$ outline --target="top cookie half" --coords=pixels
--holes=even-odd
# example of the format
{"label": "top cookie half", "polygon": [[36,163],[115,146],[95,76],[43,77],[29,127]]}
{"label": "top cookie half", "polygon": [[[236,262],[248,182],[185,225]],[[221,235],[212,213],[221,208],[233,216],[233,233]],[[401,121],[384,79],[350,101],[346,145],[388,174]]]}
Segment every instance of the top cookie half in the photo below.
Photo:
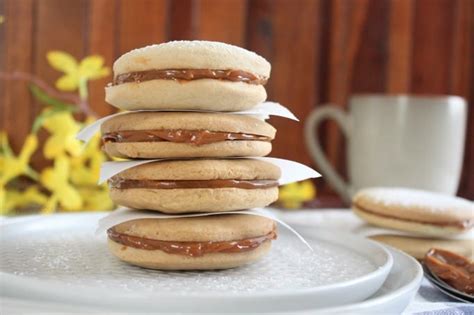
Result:
{"label": "top cookie half", "polygon": [[466,199],[427,191],[406,188],[384,187],[377,187],[373,188],[367,188],[360,191],[353,198],[353,209],[355,213],[372,224],[384,227],[427,235],[442,237],[454,234],[465,233],[474,227],[474,203]]}
{"label": "top cookie half", "polygon": [[266,100],[266,92],[264,86],[270,76],[271,66],[264,58],[252,52],[242,48],[224,43],[207,41],[174,41],[133,50],[121,56],[113,65],[114,80],[106,89],[106,101],[119,108],[128,110],[147,109],[184,109],[226,111],[234,111],[248,109]]}

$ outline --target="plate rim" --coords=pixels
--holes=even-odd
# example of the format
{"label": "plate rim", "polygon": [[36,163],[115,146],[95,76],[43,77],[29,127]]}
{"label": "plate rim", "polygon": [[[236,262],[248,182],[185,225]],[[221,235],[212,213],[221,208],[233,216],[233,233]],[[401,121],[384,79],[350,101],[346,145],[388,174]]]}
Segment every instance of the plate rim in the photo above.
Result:
{"label": "plate rim", "polygon": [[[259,298],[266,297],[290,297],[319,293],[322,291],[336,290],[342,287],[353,286],[378,277],[384,277],[384,282],[390,271],[393,265],[393,258],[389,251],[382,245],[372,240],[369,240],[360,236],[347,233],[338,233],[338,236],[342,236],[346,238],[350,238],[367,243],[384,253],[386,257],[386,261],[381,267],[375,266],[374,270],[362,276],[352,279],[331,284],[308,288],[303,288],[294,290],[257,292],[247,292],[239,293],[238,298],[242,298],[255,297]],[[73,217],[74,216],[85,216],[83,217],[104,215],[108,212],[82,212],[80,213],[60,213],[47,216],[37,215],[30,216],[24,220],[3,224],[0,225],[0,229],[10,228],[14,225],[31,223],[34,219],[46,220],[54,217],[65,216]],[[229,297],[236,298],[235,293],[225,292],[207,292],[196,294],[186,294],[186,297],[221,298],[225,298]],[[0,277],[7,276],[13,280],[16,279],[26,280],[25,277],[19,276],[0,270]],[[35,282],[37,280],[43,283],[48,282],[48,285],[60,284],[60,281],[48,280],[31,278],[27,281]],[[174,297],[183,297],[178,295],[167,293],[160,293],[161,296],[169,298]],[[319,229],[319,233],[331,234],[334,231]],[[75,289],[84,289],[78,285]],[[335,240],[336,244],[341,245],[340,243]],[[373,259],[368,259],[375,264]],[[95,235],[90,236],[95,238]]]}
{"label": "plate rim", "polygon": [[415,277],[409,282],[397,289],[385,295],[373,298],[369,298],[366,300],[345,305],[333,307],[326,307],[318,309],[316,311],[327,312],[336,312],[334,313],[349,311],[355,311],[366,308],[372,307],[386,303],[394,300],[394,299],[410,292],[416,288],[415,295],[420,286],[424,276],[422,266],[416,259],[400,250],[391,246],[387,245],[382,245],[388,248],[388,250],[395,252],[408,261],[417,269]]}
{"label": "plate rim", "polygon": [[[332,294],[337,290],[360,285],[381,279],[378,284],[365,291],[377,292],[383,284],[391,270],[393,263],[393,257],[387,249],[378,243],[350,233],[335,233],[327,229],[326,234],[333,233],[332,239],[323,238],[325,242],[332,241],[336,244],[343,246],[348,250],[353,250],[350,245],[341,241],[342,236],[354,242],[362,242],[371,247],[365,251],[374,250],[384,255],[384,264],[380,264],[370,256],[364,256],[375,265],[375,269],[362,276],[349,280],[331,284],[308,288],[274,291],[241,292],[237,293],[214,291],[214,292],[178,294],[174,292],[166,292],[160,293],[160,298],[173,300],[187,298],[190,303],[203,299],[209,302],[218,299],[223,300],[221,304],[231,301],[235,303],[250,301],[258,304],[260,299],[266,300],[283,298],[294,299],[310,299],[317,294]],[[82,301],[98,308],[114,304],[112,300],[106,302],[96,297],[104,294],[104,288],[86,287],[78,285],[69,286],[69,290],[64,291],[60,281],[56,280],[20,276],[0,270],[0,277],[4,280],[0,286],[0,296],[4,296],[5,288],[10,288],[9,292],[13,292],[17,295],[11,293],[6,296],[34,296],[33,300],[56,301],[59,297],[59,301],[67,303],[78,303],[77,296],[88,295]],[[1,222],[0,227],[1,231],[9,230],[15,233],[15,229],[20,225],[36,224],[49,219],[64,219],[68,220],[80,218],[85,219],[97,219],[107,213],[97,212],[92,213],[63,213],[50,216],[43,216],[39,215],[26,217],[15,222]],[[146,301],[143,306],[151,308],[156,301],[147,301],[152,297],[156,297],[156,293],[150,292],[138,295],[134,292],[117,292],[116,299],[139,302]],[[317,235],[307,235],[308,238],[321,239],[321,232]],[[42,289],[46,286],[50,287],[49,292],[55,292],[51,294]],[[56,291],[61,293],[54,299]],[[360,255],[365,255],[359,251],[355,251]],[[302,310],[309,307],[298,308]],[[92,238],[96,237],[91,233]]]}
{"label": "plate rim", "polygon": [[[390,246],[386,246],[389,251],[396,252],[399,256],[408,261],[417,269],[416,276],[408,282],[405,283],[400,287],[394,291],[390,291],[378,297],[373,298],[369,297],[367,300],[348,304],[342,306],[319,308],[307,309],[299,311],[295,311],[295,313],[299,312],[303,313],[315,311],[325,313],[344,313],[348,311],[363,311],[371,308],[372,307],[383,306],[384,304],[392,302],[401,297],[412,292],[414,293],[410,300],[410,302],[421,284],[423,277],[423,271],[418,261],[404,252]],[[72,306],[65,301],[47,301],[31,300],[36,303],[49,303],[53,306],[62,306],[67,305]],[[100,311],[102,306],[97,305],[92,309],[95,311]],[[396,264],[398,258],[394,258]],[[408,305],[407,303],[404,307],[405,309]],[[81,305],[74,305],[78,307]]]}

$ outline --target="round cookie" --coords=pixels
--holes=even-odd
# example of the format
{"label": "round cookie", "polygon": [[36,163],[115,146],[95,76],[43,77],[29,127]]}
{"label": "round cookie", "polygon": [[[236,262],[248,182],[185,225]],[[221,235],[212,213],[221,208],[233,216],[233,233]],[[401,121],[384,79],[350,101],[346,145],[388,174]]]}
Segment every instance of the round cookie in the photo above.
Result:
{"label": "round cookie", "polygon": [[109,181],[111,199],[117,204],[131,208],[155,210],[167,213],[206,212],[217,212],[237,210],[259,207],[264,207],[277,200],[278,196],[278,179],[280,175],[280,168],[270,163],[254,159],[198,159],[196,160],[180,160],[151,162],[128,169],[112,177]]}
{"label": "round cookie", "polygon": [[399,188],[368,188],[360,191],[353,197],[352,208],[355,213],[363,219],[373,224],[378,226],[440,237],[463,233],[472,228],[474,224],[474,203],[462,198],[424,191],[411,189]]}
{"label": "round cookie", "polygon": [[243,48],[219,42],[205,41],[174,41],[156,45],[152,45],[130,51],[116,60],[113,66],[114,82],[106,87],[106,101],[111,104],[121,109],[129,110],[146,109],[187,109],[223,111],[236,111],[250,108],[261,102],[265,101],[267,95],[264,86],[270,75],[271,66],[264,58]]}
{"label": "round cookie", "polygon": [[101,128],[104,151],[111,157],[132,158],[177,158],[200,157],[227,157],[264,156],[270,153],[272,147],[271,142],[275,136],[276,130],[269,124],[259,119],[250,116],[215,113],[177,112],[134,112],[113,117],[103,123]]}
{"label": "round cookie", "polygon": [[147,268],[166,270],[201,270],[234,268],[257,260],[267,254],[271,246],[271,240],[276,239],[276,225],[273,220],[259,216],[238,214],[240,215],[217,215],[201,217],[168,219],[142,219],[125,222],[115,226],[108,230],[108,243],[110,251],[120,259],[131,264]]}
{"label": "round cookie", "polygon": [[372,239],[399,249],[418,259],[422,260],[427,252],[432,248],[439,248],[451,251],[463,256],[473,259],[474,257],[474,253],[473,240],[469,239],[446,239],[424,238],[399,235],[381,234],[383,235],[374,235],[369,237]]}

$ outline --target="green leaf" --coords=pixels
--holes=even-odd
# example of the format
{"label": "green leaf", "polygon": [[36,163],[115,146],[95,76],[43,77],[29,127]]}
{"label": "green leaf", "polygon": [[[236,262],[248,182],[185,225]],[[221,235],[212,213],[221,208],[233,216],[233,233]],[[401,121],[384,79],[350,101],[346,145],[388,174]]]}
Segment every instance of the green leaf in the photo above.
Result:
{"label": "green leaf", "polygon": [[53,106],[56,110],[57,109],[72,111],[78,111],[78,109],[74,104],[66,103],[47,94],[46,92],[36,85],[32,84],[30,84],[29,88],[34,97],[39,101],[44,104]]}

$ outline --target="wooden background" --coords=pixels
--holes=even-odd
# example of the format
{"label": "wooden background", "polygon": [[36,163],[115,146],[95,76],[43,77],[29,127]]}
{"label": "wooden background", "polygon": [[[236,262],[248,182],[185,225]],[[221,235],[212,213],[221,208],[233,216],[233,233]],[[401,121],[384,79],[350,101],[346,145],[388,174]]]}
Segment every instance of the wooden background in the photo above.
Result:
{"label": "wooden background", "polygon": [[[433,94],[454,94],[463,96],[474,105],[474,1],[468,0],[259,0],[7,0],[0,0],[0,14],[4,15],[5,21],[0,27],[0,70],[9,72],[19,70],[33,73],[52,83],[61,75],[48,66],[45,57],[47,51],[55,49],[68,51],[78,58],[91,54],[101,54],[106,58],[108,67],[119,56],[133,48],[174,39],[205,39],[222,41],[246,47],[262,55],[272,63],[272,76],[268,86],[269,98],[289,106],[303,121],[310,111],[321,103],[330,102],[345,106],[348,94],[363,92]],[[6,129],[12,138],[14,148],[19,148],[41,106],[33,101],[22,82],[0,81],[0,129]],[[302,141],[303,124],[281,119],[272,119],[272,123],[279,129],[273,155],[292,159],[312,164]],[[474,111],[470,108],[463,173],[459,194],[474,200]],[[324,126],[323,141],[331,161],[344,173],[344,140],[334,124],[329,122]],[[104,86],[111,78],[91,82],[91,100],[93,108],[100,116],[114,112],[113,108],[104,103]],[[328,191],[319,179],[324,192]]]}

